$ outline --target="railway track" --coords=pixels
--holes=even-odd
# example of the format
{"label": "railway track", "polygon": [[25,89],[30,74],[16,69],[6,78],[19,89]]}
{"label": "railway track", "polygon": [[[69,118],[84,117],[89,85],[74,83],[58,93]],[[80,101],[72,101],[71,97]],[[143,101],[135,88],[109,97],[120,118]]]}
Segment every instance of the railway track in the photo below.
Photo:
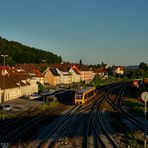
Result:
{"label": "railway track", "polygon": [[4,136],[0,138],[0,142],[5,142],[5,143],[9,142],[10,144],[17,143],[19,138],[20,140],[21,138],[21,136],[27,134],[27,133],[31,128],[32,130],[35,129],[33,130],[37,129],[40,124],[44,121],[48,120],[52,120],[52,114],[59,112],[62,108],[65,108],[65,105],[59,105],[59,106],[53,109],[49,109],[43,112],[37,116],[34,117],[29,120],[16,128],[11,130],[11,131],[9,130]]}
{"label": "railway track", "polygon": [[[107,99],[110,94],[111,92],[112,94],[113,89],[117,89],[115,88],[119,86],[116,86],[112,88],[111,87],[108,93],[106,95],[104,99],[102,99],[101,103],[98,103],[96,107],[96,112],[97,112],[94,117],[95,118],[93,119],[97,119],[96,124],[96,129],[99,129],[99,140],[98,147],[111,147],[115,148],[119,147],[115,140],[114,139],[111,134],[109,134],[110,132],[105,126],[103,118],[104,118],[103,116],[102,109],[103,107],[102,106]],[[92,120],[94,121],[96,120]]]}
{"label": "railway track", "polygon": [[[81,106],[73,107],[75,108],[72,110],[72,115],[69,111],[69,113],[65,113],[68,115],[62,117],[62,119],[58,120],[56,124],[56,128],[55,126],[47,135],[46,138],[42,139],[41,142],[42,143],[39,143],[36,141],[31,144],[31,145],[35,145],[39,147],[44,147],[42,146],[48,147],[52,147],[55,143],[56,145],[58,141],[62,141],[59,139],[63,139],[64,137],[68,137],[70,136],[66,134],[70,131],[74,131],[72,130],[79,125],[81,121],[85,121],[84,117],[84,113],[85,115],[87,111],[88,113],[92,105],[92,102],[96,101],[92,99],[93,100],[89,100],[84,106],[79,105]],[[98,91],[98,93],[104,95],[104,91]],[[78,109],[76,108],[78,107]]]}
{"label": "railway track", "polygon": [[13,118],[12,118],[5,120],[4,121],[0,123],[0,131],[3,131],[1,130],[6,129],[13,125],[17,126],[18,121],[19,123],[23,123],[24,122],[24,118],[27,116],[33,115],[34,116],[40,113],[38,109],[38,107],[42,106],[40,105],[36,105],[38,106],[31,107],[27,110],[22,113],[21,113],[17,115]]}
{"label": "railway track", "polygon": [[101,113],[101,107],[100,107],[106,100],[108,96],[112,91],[112,89],[111,88],[107,88],[107,92],[93,104],[91,109],[89,113],[89,116],[87,120],[88,121],[84,130],[85,132],[84,131],[83,147],[91,147],[92,144],[91,139],[93,139],[93,143],[94,147],[104,147],[102,148],[109,147],[118,147],[118,146],[113,138],[109,133],[105,127],[104,128],[103,123],[101,119],[102,118]]}
{"label": "railway track", "polygon": [[144,122],[138,119],[130,113],[129,113],[128,109],[127,111],[126,108],[122,105],[122,101],[124,94],[124,90],[126,89],[122,88],[124,89],[121,89],[115,103],[115,106],[118,112],[127,119],[134,125],[140,129],[140,130],[144,131]]}
{"label": "railway track", "polygon": [[[124,96],[128,97],[127,93],[125,92],[127,85],[128,84],[123,85],[119,88],[118,89],[117,91],[116,89],[116,97],[114,98],[110,97],[112,96],[110,95],[107,100],[111,107],[112,106],[115,110],[117,112],[129,122],[130,122],[133,127],[132,128],[139,132],[140,134],[140,132],[143,133],[144,131],[144,121],[139,119],[134,115],[126,108],[122,102],[124,102]],[[129,131],[131,130],[129,127]]]}
{"label": "railway track", "polygon": [[63,137],[64,138],[66,133],[70,128],[70,127],[76,119],[74,118],[76,118],[76,114],[75,114],[80,108],[80,106],[76,106],[78,107],[75,107],[63,116],[62,119],[58,122],[57,126],[53,129],[48,137],[50,140],[49,144],[48,145],[50,146],[47,146],[52,148],[57,141],[58,140]]}
{"label": "railway track", "polygon": [[[62,117],[62,119],[58,121],[57,125],[48,135],[46,139],[44,139],[44,140],[40,145],[39,143],[39,147],[41,147],[46,144],[46,148],[48,144],[49,147],[52,147],[57,141],[61,141],[60,139],[64,137],[68,137],[67,133],[70,131],[73,131],[74,127],[78,125],[80,121],[84,120],[82,119],[84,115],[84,111],[85,113],[89,111],[92,105],[92,102],[95,100],[91,100],[84,106],[82,106],[80,105],[76,107],[74,107],[74,109],[68,113],[66,116]],[[71,114],[70,112],[71,112],[73,113]]]}
{"label": "railway track", "polygon": [[[62,108],[55,108],[55,110],[46,110],[46,113],[40,114],[37,116],[33,117],[28,121],[26,123],[19,126],[14,130],[10,131],[10,133],[0,139],[0,142],[6,142],[8,141],[13,144],[18,142],[17,140],[24,137],[29,134],[31,128],[34,132],[35,130],[41,128],[41,123],[47,122],[50,126],[45,133],[47,134],[42,137],[38,138],[34,136],[30,137],[30,141],[33,141],[28,143],[29,147],[36,147],[40,148],[45,147],[53,147],[55,146],[60,147],[62,143],[70,142],[71,146],[78,146],[86,148],[97,147],[115,147],[113,148],[119,147],[116,142],[116,138],[110,133],[104,123],[102,109],[102,105],[107,102],[112,108],[118,112],[124,117],[128,119],[133,124],[138,127],[140,125],[139,129],[142,130],[143,125],[142,121],[138,121],[129,114],[128,110],[123,106],[122,101],[125,93],[125,89],[123,84],[112,84],[114,85],[107,86],[101,89],[102,90],[97,90],[96,98],[89,100],[86,104],[78,106],[71,106],[71,109],[66,112],[58,117],[60,118],[56,121],[50,124],[49,121],[53,120],[54,115],[59,113],[65,106],[64,104]],[[112,98],[112,94],[116,94],[116,98]],[[81,132],[79,132],[79,128],[81,124]],[[72,132],[72,138],[68,133]],[[76,138],[78,135],[84,138]],[[74,139],[76,142],[72,142],[71,139]]]}
{"label": "railway track", "polygon": [[[27,116],[27,117],[30,116],[34,116],[38,114],[40,114],[41,111],[38,108],[43,106],[43,103],[36,103],[33,101],[32,103],[32,100],[27,99],[28,102],[29,100],[31,104],[34,104],[32,105],[31,105],[27,103],[26,104],[26,99],[21,99],[21,101],[20,103],[20,99],[15,99],[17,100],[9,101],[8,105],[9,104],[10,104],[14,107],[13,108],[18,108],[15,104],[19,105],[20,106],[21,106],[22,111],[21,113],[17,113],[13,111],[13,109],[12,110],[11,112],[13,113],[10,113],[14,115],[10,118],[3,120],[5,121],[0,122],[0,129],[2,129],[6,128],[11,125],[11,126],[18,122],[19,122],[24,118]],[[59,91],[52,93],[55,95],[60,93],[64,91],[62,90],[57,90]],[[27,110],[23,110],[23,108],[27,108]],[[7,111],[4,112],[8,113]]]}
{"label": "railway track", "polygon": [[110,133],[106,127],[105,127],[104,123],[105,121],[103,119],[103,115],[102,111],[98,108],[98,113],[99,111],[98,116],[99,122],[98,122],[100,126],[100,133],[102,133],[100,136],[101,138],[103,133],[104,135],[103,140],[105,141],[106,147],[110,147],[117,148],[119,147],[117,143],[116,142],[116,141],[112,135],[110,134],[108,133]]}

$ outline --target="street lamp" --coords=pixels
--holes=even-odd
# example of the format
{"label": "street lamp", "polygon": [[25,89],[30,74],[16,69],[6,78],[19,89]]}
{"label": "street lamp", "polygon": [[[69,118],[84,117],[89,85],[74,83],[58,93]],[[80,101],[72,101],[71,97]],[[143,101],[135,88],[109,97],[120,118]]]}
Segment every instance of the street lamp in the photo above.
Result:
{"label": "street lamp", "polygon": [[[0,55],[4,58],[3,69],[3,77],[4,75],[3,80],[3,99],[2,103],[4,103],[5,99],[5,58],[9,56],[7,55]],[[3,114],[2,112],[3,116],[2,114],[3,120],[4,122],[4,107],[3,109]]]}
{"label": "street lamp", "polygon": [[45,64],[46,60],[44,59],[40,60],[42,61],[42,71],[43,69],[43,65]]}
{"label": "street lamp", "polygon": [[44,59],[42,59],[42,62],[46,62],[46,60]]}
{"label": "street lamp", "polygon": [[5,71],[5,58],[9,56],[7,55],[1,55],[4,59],[4,64],[3,62],[4,69]]}
{"label": "street lamp", "polygon": [[[45,98],[45,93],[43,92],[41,93],[43,97],[42,104],[42,108],[44,112],[44,108]],[[43,73],[44,69],[44,65],[43,65],[46,61],[46,59],[42,59],[41,62],[42,60],[41,70]],[[43,90],[42,89],[42,91],[43,91]]]}
{"label": "street lamp", "polygon": [[[5,58],[9,56],[7,55],[0,55],[4,58],[3,67],[3,73],[4,77],[3,86],[3,91],[5,92]],[[5,93],[3,94],[5,95]],[[4,103],[4,100],[3,101]]]}

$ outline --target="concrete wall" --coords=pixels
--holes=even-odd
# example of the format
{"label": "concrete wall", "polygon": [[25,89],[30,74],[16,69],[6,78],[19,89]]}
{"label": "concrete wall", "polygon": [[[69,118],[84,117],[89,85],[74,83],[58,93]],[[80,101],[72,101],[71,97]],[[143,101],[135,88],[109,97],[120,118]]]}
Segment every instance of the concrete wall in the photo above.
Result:
{"label": "concrete wall", "polygon": [[20,86],[13,88],[11,88],[3,90],[0,89],[0,103],[2,103],[3,98],[4,100],[4,102],[18,98],[24,95],[30,95],[35,92],[38,92],[38,85],[33,81],[32,80],[30,85]]}

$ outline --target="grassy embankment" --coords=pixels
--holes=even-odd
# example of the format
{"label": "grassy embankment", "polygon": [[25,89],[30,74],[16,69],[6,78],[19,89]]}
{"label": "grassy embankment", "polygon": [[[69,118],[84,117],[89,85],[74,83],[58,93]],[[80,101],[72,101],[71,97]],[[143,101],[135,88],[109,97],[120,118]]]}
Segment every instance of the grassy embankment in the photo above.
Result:
{"label": "grassy embankment", "polygon": [[101,87],[103,85],[105,85],[118,82],[122,82],[127,81],[125,82],[129,81],[130,82],[132,80],[122,78],[110,77],[109,78],[101,80],[100,79],[100,83]]}
{"label": "grassy embankment", "polygon": [[145,107],[144,106],[144,102],[141,102],[137,99],[129,98],[127,103],[126,104],[128,107],[129,105],[130,110],[136,115],[139,117],[144,117],[144,111]]}

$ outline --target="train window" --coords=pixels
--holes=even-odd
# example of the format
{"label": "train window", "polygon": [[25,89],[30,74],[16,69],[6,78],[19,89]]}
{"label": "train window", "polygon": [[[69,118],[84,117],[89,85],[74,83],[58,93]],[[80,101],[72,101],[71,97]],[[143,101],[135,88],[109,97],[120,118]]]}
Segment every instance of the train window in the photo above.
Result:
{"label": "train window", "polygon": [[93,92],[89,92],[91,93],[88,93],[88,98],[92,96],[93,96]]}
{"label": "train window", "polygon": [[83,94],[81,93],[77,93],[76,95],[76,99],[82,99]]}

